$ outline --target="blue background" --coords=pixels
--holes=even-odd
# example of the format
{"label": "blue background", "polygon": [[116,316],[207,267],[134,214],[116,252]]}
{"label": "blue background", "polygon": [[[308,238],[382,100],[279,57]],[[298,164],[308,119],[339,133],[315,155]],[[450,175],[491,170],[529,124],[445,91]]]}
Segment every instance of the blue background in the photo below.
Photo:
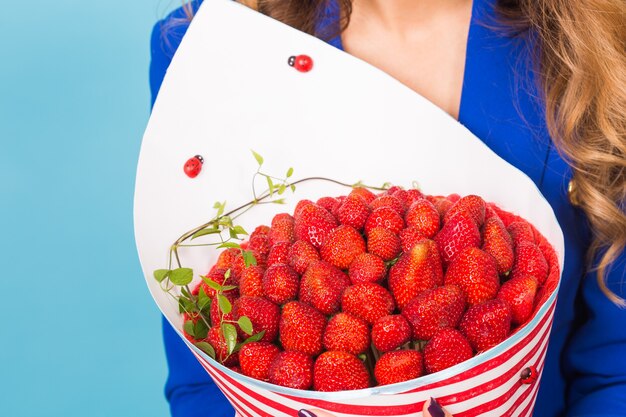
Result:
{"label": "blue background", "polygon": [[166,368],[161,338],[159,313],[145,286],[134,243],[132,213],[135,170],[142,134],[149,115],[149,37],[152,25],[179,4],[180,0],[84,1],[62,0],[36,0],[27,2],[3,1],[0,23],[0,245],[2,296],[0,304],[0,416],[164,416],[169,414],[163,393]]}

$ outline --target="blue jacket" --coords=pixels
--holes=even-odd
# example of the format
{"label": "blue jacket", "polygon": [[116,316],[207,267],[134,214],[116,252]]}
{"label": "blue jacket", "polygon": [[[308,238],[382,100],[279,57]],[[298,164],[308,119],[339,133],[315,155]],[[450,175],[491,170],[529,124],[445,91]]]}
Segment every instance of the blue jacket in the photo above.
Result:
{"label": "blue jacket", "polygon": [[[491,0],[475,0],[469,35],[459,120],[501,157],[527,174],[537,185],[553,208],[564,232],[566,253],[563,277],[546,362],[534,415],[540,417],[626,416],[626,312],[612,304],[601,291],[593,274],[585,275],[584,258],[591,239],[585,215],[569,203],[567,192],[571,171],[552,144],[547,132],[541,106],[536,100],[533,76],[527,61],[523,58],[525,42],[508,38],[487,24],[494,14]],[[233,416],[234,410],[165,320],[163,330],[170,373],[165,390],[173,416]],[[153,104],[171,59],[187,29],[187,23],[172,26],[173,19],[186,17],[181,8],[154,26],[151,43],[152,60],[150,70],[150,81]],[[624,253],[611,270],[608,280],[610,289],[626,297],[625,278],[626,257]],[[341,49],[341,39],[337,38],[328,42]],[[332,24],[332,9],[329,20],[320,24]],[[201,0],[192,4],[197,7]]]}

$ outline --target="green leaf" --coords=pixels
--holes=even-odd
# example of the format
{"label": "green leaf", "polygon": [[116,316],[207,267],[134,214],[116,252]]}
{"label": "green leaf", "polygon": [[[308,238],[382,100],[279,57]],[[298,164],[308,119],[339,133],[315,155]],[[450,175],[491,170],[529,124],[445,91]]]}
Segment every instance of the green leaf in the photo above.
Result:
{"label": "green leaf", "polygon": [[211,299],[207,294],[206,295],[205,289],[201,287],[198,294],[198,307],[201,311],[206,310],[208,306],[210,309]]}
{"label": "green leaf", "polygon": [[251,150],[252,153],[254,157],[259,165],[260,166],[262,165],[264,161],[263,157],[253,150]]}
{"label": "green leaf", "polygon": [[192,313],[197,311],[195,304],[188,299],[184,297],[179,297],[179,312],[182,313]]}
{"label": "green leaf", "polygon": [[226,297],[222,294],[218,294],[218,299],[219,307],[220,309],[223,314],[229,314],[232,310],[232,305],[228,298]]}
{"label": "green leaf", "polygon": [[296,188],[296,187],[295,185],[291,185],[290,187],[292,192],[295,192]]}
{"label": "green leaf", "polygon": [[222,286],[205,276],[200,277],[202,278],[203,282],[207,284],[208,286],[216,291],[220,291],[222,290]]}
{"label": "green leaf", "polygon": [[169,275],[170,282],[176,285],[182,286],[191,283],[193,276],[193,270],[189,268],[178,268],[171,271]]}
{"label": "green leaf", "polygon": [[181,291],[181,294],[185,297],[189,299],[191,299],[191,296],[185,287],[182,287],[180,291]]}
{"label": "green leaf", "polygon": [[367,360],[367,356],[365,354],[362,354],[358,355],[358,357],[361,361],[365,362]]}
{"label": "green leaf", "polygon": [[204,320],[200,319],[195,323],[194,328],[194,334],[196,339],[203,339],[207,337],[208,332],[209,328],[208,327]]}
{"label": "green leaf", "polygon": [[194,328],[194,324],[192,320],[188,320],[184,323],[183,327],[184,331],[191,336],[195,338]]}
{"label": "green leaf", "polygon": [[234,228],[229,228],[229,235],[231,239],[238,239],[238,236],[235,231]]}
{"label": "green leaf", "polygon": [[240,244],[232,242],[224,242],[217,247],[218,249],[223,248],[237,248],[239,249],[241,247]]}
{"label": "green leaf", "polygon": [[253,328],[252,324],[250,320],[247,316],[241,316],[238,320],[237,322],[242,331],[249,335],[253,335]]}
{"label": "green leaf", "polygon": [[224,276],[225,280],[228,280],[230,278],[232,271],[230,268],[225,271]]}
{"label": "green leaf", "polygon": [[237,344],[237,332],[235,326],[229,323],[222,323],[221,327],[228,349],[228,355],[232,354]]}
{"label": "green leaf", "polygon": [[158,269],[153,272],[153,274],[154,278],[159,282],[161,282],[169,275],[170,271],[171,270],[165,269]]}
{"label": "green leaf", "polygon": [[252,251],[243,250],[242,253],[244,261],[244,263],[246,268],[252,265],[257,265],[257,261]]}
{"label": "green leaf", "polygon": [[209,356],[214,359],[215,359],[216,356],[214,348],[208,343],[206,342],[199,342],[194,345],[197,347],[207,354]]}
{"label": "green leaf", "polygon": [[248,235],[248,233],[242,226],[238,225],[237,225],[233,227],[233,228],[236,234]]}
{"label": "green leaf", "polygon": [[232,290],[238,288],[236,285],[226,285],[222,287],[222,291],[224,292]]}
{"label": "green leaf", "polygon": [[281,184],[278,189],[278,194],[281,195],[285,192],[286,188],[286,185],[285,184]]}
{"label": "green leaf", "polygon": [[249,343],[256,342],[262,339],[265,333],[265,330],[261,332],[256,334],[248,338],[242,342],[236,345],[235,350],[235,351],[239,351],[243,346]]}
{"label": "green leaf", "polygon": [[225,227],[231,227],[233,226],[232,222],[232,218],[229,216],[224,216],[219,219],[218,224]]}
{"label": "green leaf", "polygon": [[248,343],[260,341],[263,337],[265,333],[265,330],[262,331],[246,339],[245,342]]}
{"label": "green leaf", "polygon": [[277,204],[285,204],[285,200],[283,199],[279,199],[271,201],[272,203]]}
{"label": "green leaf", "polygon": [[266,178],[270,194],[270,196],[273,196],[274,192],[274,185],[272,179],[268,176],[266,176]]}
{"label": "green leaf", "polygon": [[217,234],[221,232],[221,230],[215,226],[211,226],[213,227],[203,229],[199,231],[192,235],[191,240],[195,239],[199,237],[211,234]]}
{"label": "green leaf", "polygon": [[294,170],[291,166],[286,173],[286,178],[290,178],[293,174]]}
{"label": "green leaf", "polygon": [[222,202],[216,202],[213,207],[213,208],[218,210],[217,211],[216,217],[218,217],[219,218],[223,213],[225,209],[226,203],[226,201]]}

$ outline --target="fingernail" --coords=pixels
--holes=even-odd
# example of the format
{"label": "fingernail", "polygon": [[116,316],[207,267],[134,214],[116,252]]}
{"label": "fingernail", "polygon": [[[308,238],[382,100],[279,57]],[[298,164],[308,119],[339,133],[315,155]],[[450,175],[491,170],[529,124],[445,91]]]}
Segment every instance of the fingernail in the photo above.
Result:
{"label": "fingernail", "polygon": [[310,411],[302,409],[303,410],[299,410],[298,415],[298,417],[316,417],[318,416],[314,413]]}
{"label": "fingernail", "polygon": [[428,411],[432,417],[445,417],[445,412],[441,406],[437,401],[435,398],[431,397],[430,399],[431,401],[429,406],[428,407]]}

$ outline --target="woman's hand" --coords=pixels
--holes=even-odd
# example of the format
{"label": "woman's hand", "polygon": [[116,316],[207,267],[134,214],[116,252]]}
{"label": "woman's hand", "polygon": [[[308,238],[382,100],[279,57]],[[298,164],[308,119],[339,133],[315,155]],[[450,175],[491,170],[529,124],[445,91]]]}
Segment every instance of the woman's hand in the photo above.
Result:
{"label": "woman's hand", "polygon": [[[453,415],[448,412],[440,406],[438,402],[433,398],[425,402],[423,409],[423,417],[453,417]],[[298,412],[298,417],[336,417],[336,416],[328,412],[316,409],[306,410],[303,409]]]}

